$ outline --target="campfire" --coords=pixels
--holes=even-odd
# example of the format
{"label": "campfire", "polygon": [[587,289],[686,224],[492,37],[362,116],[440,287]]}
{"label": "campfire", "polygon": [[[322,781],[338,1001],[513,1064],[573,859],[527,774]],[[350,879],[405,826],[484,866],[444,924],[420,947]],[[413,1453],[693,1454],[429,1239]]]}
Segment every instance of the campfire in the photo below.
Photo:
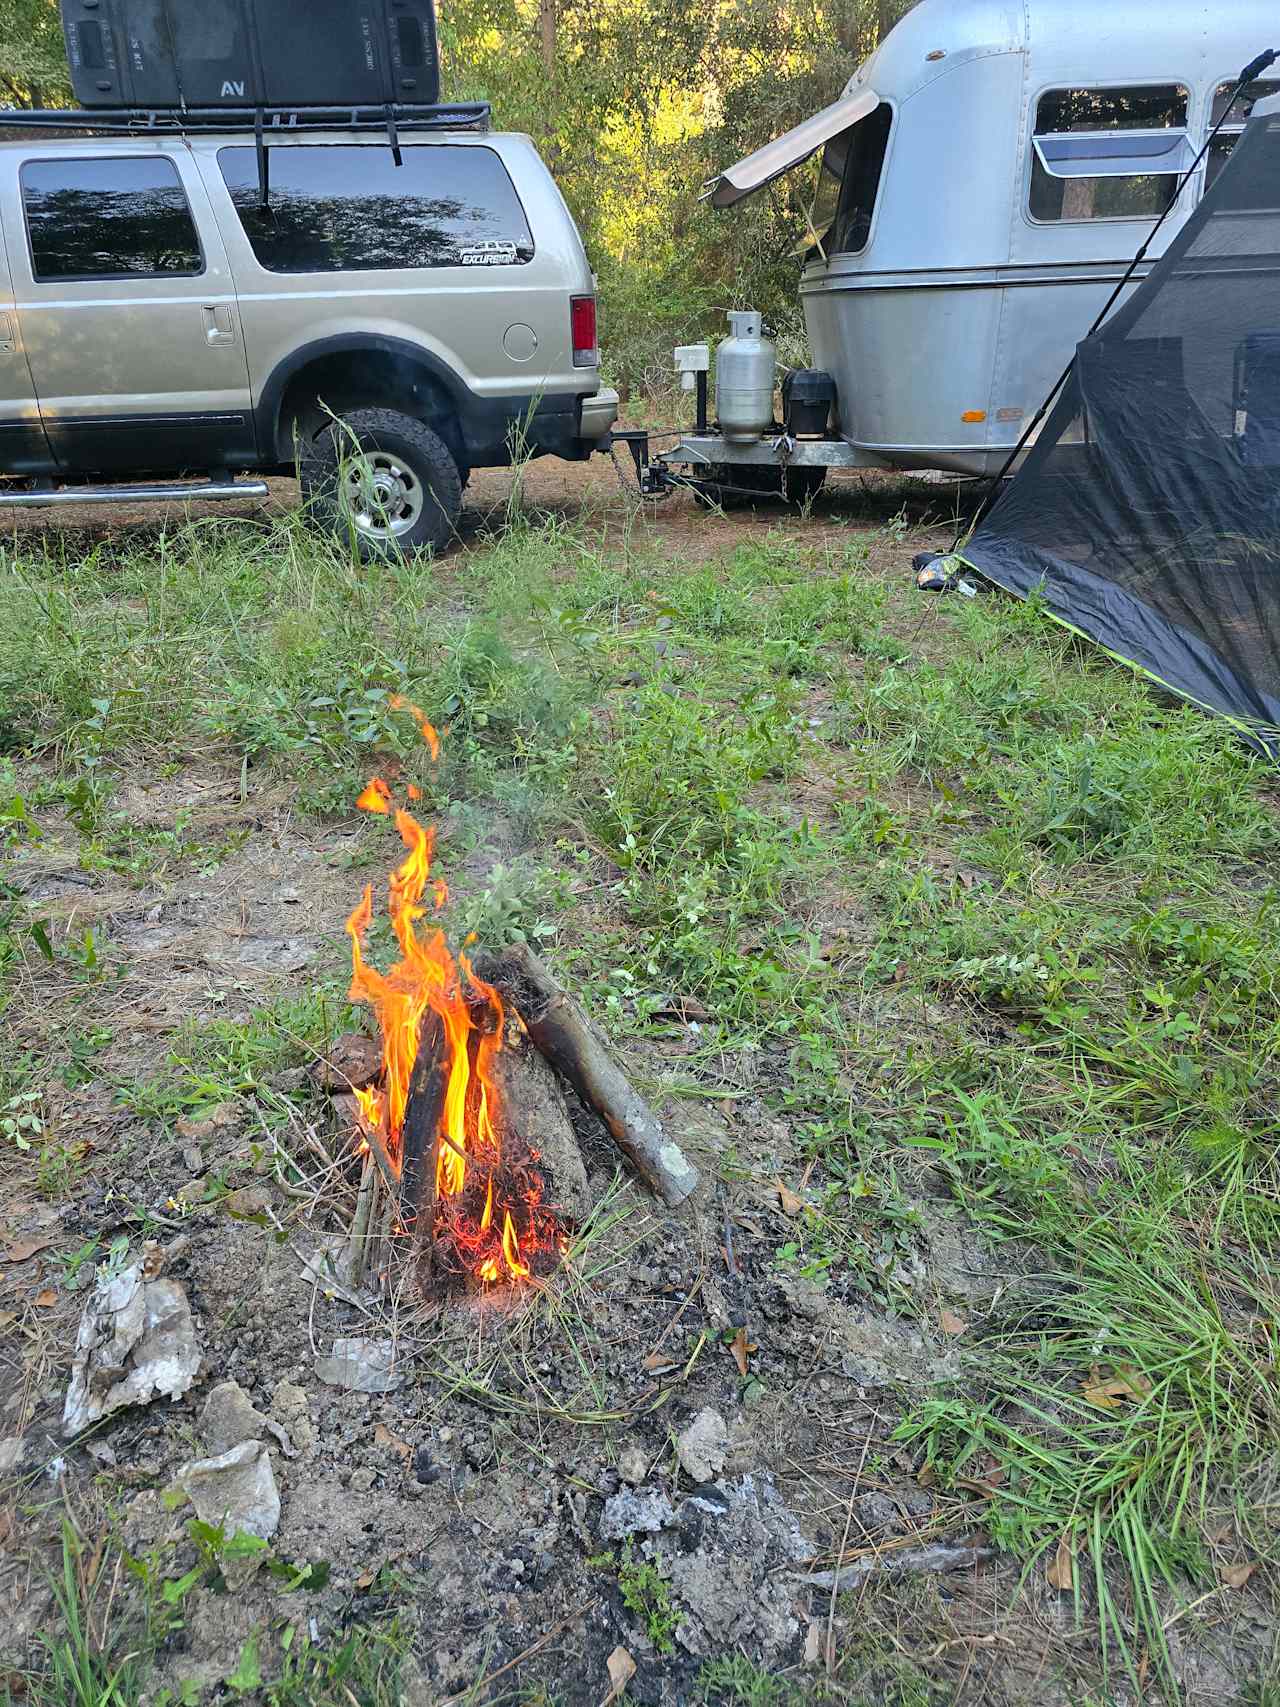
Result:
{"label": "campfire", "polygon": [[[697,1183],[697,1174],[622,1073],[590,1019],[523,944],[474,962],[463,949],[453,952],[437,917],[449,899],[445,881],[432,873],[435,833],[399,804],[385,778],[374,776],[356,800],[360,810],[392,819],[407,852],[387,883],[387,913],[399,956],[385,973],[371,963],[368,939],[375,915],[372,884],[345,922],[353,956],[350,998],[371,1008],[379,1029],[382,1068],[371,1084],[350,1083],[359,1110],[360,1144],[366,1160],[352,1241],[352,1271],[378,1265],[386,1246],[411,1250],[419,1287],[427,1296],[530,1281],[553,1269],[567,1232],[589,1209],[586,1178],[564,1085],[594,1113],[653,1190],[669,1204],[681,1203]],[[440,737],[418,707],[396,700],[416,721],[434,762],[440,759]],[[405,798],[415,804],[422,794],[410,783]]]}

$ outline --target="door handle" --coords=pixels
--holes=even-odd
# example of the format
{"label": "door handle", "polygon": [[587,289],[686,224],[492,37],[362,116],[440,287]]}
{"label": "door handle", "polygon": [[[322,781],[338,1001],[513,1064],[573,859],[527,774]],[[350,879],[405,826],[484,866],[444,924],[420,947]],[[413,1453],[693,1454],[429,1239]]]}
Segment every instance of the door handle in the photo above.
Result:
{"label": "door handle", "polygon": [[202,309],[206,342],[210,345],[234,345],[236,341],[235,324],[232,309],[224,304],[206,304]]}
{"label": "door handle", "polygon": [[12,315],[7,312],[0,312],[0,350],[13,351],[17,348],[16,332]]}

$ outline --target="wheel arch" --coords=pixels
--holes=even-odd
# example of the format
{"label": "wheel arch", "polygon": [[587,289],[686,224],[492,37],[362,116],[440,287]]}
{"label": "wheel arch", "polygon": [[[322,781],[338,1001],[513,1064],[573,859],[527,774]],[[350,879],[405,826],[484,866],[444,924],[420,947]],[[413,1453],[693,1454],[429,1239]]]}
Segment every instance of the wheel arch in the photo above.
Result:
{"label": "wheel arch", "polygon": [[473,398],[463,381],[437,356],[408,341],[382,334],[355,333],[334,335],[305,344],[281,360],[265,383],[256,409],[259,441],[263,455],[289,464],[295,460],[295,421],[301,436],[312,436],[324,426],[329,410],[338,414],[353,408],[389,408],[429,424],[442,436],[464,473],[468,465],[463,422]]}

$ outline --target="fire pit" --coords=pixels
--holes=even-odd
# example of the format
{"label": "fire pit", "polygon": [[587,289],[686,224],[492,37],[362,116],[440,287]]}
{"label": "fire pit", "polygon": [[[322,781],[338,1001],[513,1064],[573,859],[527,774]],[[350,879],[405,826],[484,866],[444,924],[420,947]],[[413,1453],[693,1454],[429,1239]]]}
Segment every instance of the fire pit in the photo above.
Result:
{"label": "fire pit", "polygon": [[[400,955],[385,973],[370,963],[367,938],[375,916],[372,884],[346,921],[354,963],[349,997],[372,1008],[380,1031],[382,1071],[374,1085],[354,1087],[366,1164],[352,1243],[378,1243],[380,1223],[401,1255],[408,1250],[418,1288],[428,1297],[538,1279],[554,1269],[568,1230],[585,1211],[585,1175],[559,1079],[603,1119],[606,1128],[652,1189],[669,1204],[681,1203],[697,1183],[697,1173],[625,1077],[589,1018],[523,944],[476,961],[451,949],[436,917],[449,898],[446,883],[432,872],[435,833],[397,803],[388,782],[375,776],[356,799],[361,810],[393,819],[407,853],[388,878],[386,910]],[[418,707],[396,701],[413,716],[435,762],[441,753],[437,733]],[[405,798],[416,803],[421,793],[410,783]]]}

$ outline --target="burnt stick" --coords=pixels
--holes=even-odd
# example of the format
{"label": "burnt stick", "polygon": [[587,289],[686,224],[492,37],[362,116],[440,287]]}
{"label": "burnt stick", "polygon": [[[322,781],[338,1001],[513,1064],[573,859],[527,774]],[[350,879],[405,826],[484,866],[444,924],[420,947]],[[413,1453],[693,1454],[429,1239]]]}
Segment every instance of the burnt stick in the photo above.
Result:
{"label": "burnt stick", "polygon": [[581,1099],[601,1116],[613,1139],[651,1189],[671,1208],[680,1205],[696,1188],[700,1177],[653,1111],[623,1074],[601,1033],[544,964],[522,943],[485,957],[476,972],[495,987],[517,1011],[536,1047],[573,1087]]}
{"label": "burnt stick", "polygon": [[443,1021],[431,1010],[427,1010],[421,1022],[418,1051],[410,1079],[403,1118],[400,1191],[400,1215],[406,1229],[413,1230],[422,1205],[424,1167],[429,1164],[432,1169],[432,1191],[434,1196],[435,1141],[439,1129],[448,1082],[450,1062],[444,1047]]}

